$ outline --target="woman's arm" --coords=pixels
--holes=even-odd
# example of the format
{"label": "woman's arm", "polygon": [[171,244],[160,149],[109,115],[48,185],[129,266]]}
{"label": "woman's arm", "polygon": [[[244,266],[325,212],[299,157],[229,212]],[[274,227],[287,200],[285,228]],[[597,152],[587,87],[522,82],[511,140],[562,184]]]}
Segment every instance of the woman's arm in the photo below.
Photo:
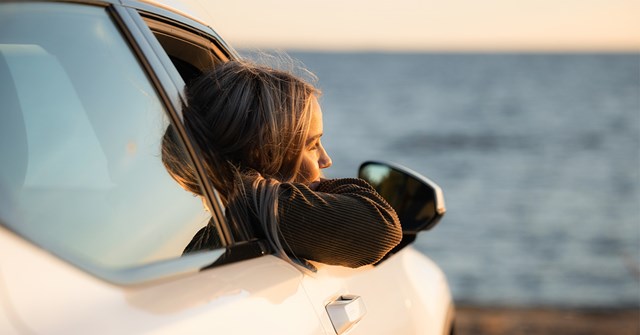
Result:
{"label": "woman's arm", "polygon": [[376,263],[398,244],[402,238],[402,230],[396,213],[384,199],[367,183],[360,179],[347,178],[341,179],[324,180],[315,186],[315,191],[303,184],[293,183],[281,183],[281,193],[278,200],[279,227],[283,245],[294,256],[333,265],[339,265],[353,268]]}

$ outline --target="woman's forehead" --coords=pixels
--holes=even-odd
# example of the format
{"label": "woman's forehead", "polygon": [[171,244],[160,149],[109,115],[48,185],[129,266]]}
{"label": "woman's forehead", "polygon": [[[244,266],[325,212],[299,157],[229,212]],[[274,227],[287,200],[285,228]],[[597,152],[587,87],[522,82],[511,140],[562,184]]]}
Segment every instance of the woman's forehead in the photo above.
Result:
{"label": "woman's forehead", "polygon": [[311,120],[310,121],[309,134],[308,138],[315,137],[313,136],[321,135],[323,131],[323,127],[322,112],[321,108],[316,97],[312,95],[310,105]]}

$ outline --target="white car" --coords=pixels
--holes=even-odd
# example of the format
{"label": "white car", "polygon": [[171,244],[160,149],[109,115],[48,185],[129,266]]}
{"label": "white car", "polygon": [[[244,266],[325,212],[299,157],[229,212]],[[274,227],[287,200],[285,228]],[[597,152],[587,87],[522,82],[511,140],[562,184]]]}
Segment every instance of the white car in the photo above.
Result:
{"label": "white car", "polygon": [[[43,2],[0,1],[0,249],[0,334],[372,334],[448,334],[452,331],[453,305],[446,278],[438,266],[410,245],[418,231],[432,227],[445,212],[441,193],[437,185],[401,167],[377,163],[364,164],[359,176],[369,179],[400,213],[405,236],[401,245],[377,265],[353,269],[314,263],[305,270],[274,255],[267,242],[256,237],[250,228],[226,221],[214,188],[202,181],[213,217],[204,210],[201,201],[179,187],[164,169],[159,155],[162,136],[169,123],[175,124],[195,164],[199,169],[198,153],[181,124],[182,87],[206,68],[239,57],[206,23],[162,3],[129,0]],[[223,248],[182,256],[182,251],[196,232],[210,220],[218,228]]]}

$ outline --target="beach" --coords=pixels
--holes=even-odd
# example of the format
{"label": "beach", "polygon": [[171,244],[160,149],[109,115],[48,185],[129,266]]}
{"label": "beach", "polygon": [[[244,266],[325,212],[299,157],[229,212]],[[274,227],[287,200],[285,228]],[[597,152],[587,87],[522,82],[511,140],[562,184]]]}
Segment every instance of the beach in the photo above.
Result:
{"label": "beach", "polygon": [[535,335],[541,334],[586,335],[608,334],[625,335],[635,335],[640,334],[640,309],[627,308],[613,309],[581,309],[530,307],[526,308],[491,307],[483,306],[461,305],[456,307],[456,317],[455,326],[457,335],[492,335],[503,334],[516,335],[520,334]]}

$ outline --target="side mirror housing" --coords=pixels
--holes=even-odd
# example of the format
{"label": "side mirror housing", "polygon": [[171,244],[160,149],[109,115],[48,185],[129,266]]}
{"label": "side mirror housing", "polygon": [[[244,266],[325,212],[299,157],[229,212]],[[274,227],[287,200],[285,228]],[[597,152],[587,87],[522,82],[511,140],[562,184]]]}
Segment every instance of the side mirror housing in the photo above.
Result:
{"label": "side mirror housing", "polygon": [[405,245],[414,240],[416,235],[421,231],[433,228],[445,214],[446,210],[442,189],[434,182],[416,172],[397,164],[383,162],[367,161],[362,164],[359,169],[358,177],[370,183],[376,190],[395,210],[400,220],[407,243],[400,243]]}

